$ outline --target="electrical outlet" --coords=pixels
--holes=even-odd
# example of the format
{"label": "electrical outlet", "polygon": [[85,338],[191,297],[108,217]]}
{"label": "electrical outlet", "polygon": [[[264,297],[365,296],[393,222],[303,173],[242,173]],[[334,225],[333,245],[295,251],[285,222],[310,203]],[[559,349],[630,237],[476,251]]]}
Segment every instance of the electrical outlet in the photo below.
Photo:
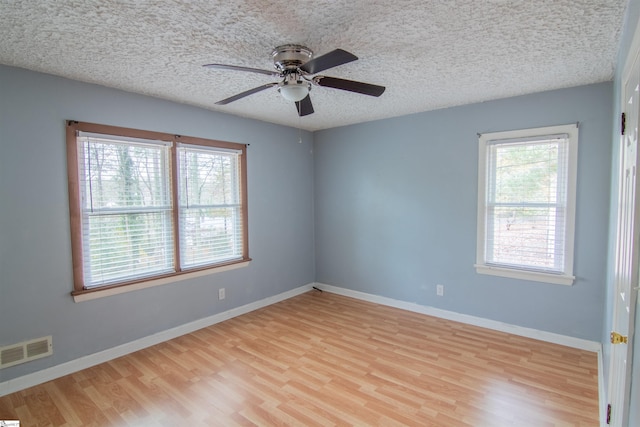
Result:
{"label": "electrical outlet", "polygon": [[226,296],[225,288],[220,288],[219,291],[219,300],[224,300]]}
{"label": "electrical outlet", "polygon": [[438,296],[443,296],[444,294],[444,286],[440,284],[438,284],[436,288],[437,297]]}

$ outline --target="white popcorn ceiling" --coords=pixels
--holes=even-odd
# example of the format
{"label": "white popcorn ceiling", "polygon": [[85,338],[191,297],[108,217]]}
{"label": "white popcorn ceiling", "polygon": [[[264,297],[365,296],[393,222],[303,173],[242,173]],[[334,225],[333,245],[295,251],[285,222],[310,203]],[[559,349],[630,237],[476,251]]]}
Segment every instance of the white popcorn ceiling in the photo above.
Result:
{"label": "white popcorn ceiling", "polygon": [[[611,80],[627,0],[367,0],[189,0],[0,0],[0,63],[48,73],[197,106],[220,112],[311,130],[317,130],[482,101]],[[203,68],[204,63],[223,63],[272,70],[271,52],[275,46],[291,43],[307,45],[318,56],[338,48],[354,53],[360,60],[324,71],[320,74],[386,86],[386,93],[377,98],[314,85],[311,95],[316,113],[299,119],[294,105],[284,100],[273,88],[221,107],[214,102],[277,79],[265,75]]]}

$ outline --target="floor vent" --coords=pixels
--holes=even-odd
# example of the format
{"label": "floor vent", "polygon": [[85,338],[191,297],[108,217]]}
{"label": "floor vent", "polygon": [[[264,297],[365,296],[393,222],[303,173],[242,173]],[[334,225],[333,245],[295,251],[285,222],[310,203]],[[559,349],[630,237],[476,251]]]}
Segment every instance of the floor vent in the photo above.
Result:
{"label": "floor vent", "polygon": [[52,336],[45,337],[8,346],[0,347],[0,369],[48,356],[52,354]]}

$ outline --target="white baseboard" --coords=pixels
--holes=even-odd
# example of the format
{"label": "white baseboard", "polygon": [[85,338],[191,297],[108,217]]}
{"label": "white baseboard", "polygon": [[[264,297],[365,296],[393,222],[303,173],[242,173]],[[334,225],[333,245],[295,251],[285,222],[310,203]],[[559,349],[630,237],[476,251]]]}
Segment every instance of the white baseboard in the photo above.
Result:
{"label": "white baseboard", "polygon": [[431,307],[366,293],[316,282],[313,286],[329,292],[370,302],[402,309],[423,314],[507,333],[579,349],[595,352],[601,351],[601,343],[544,331],[519,326],[497,321]]}
{"label": "white baseboard", "polygon": [[192,322],[170,329],[115,347],[54,366],[49,368],[0,383],[0,396],[2,396],[34,386],[93,366],[169,340],[247,313],[273,304],[282,301],[311,290],[313,284],[307,284],[289,291],[276,295]]}

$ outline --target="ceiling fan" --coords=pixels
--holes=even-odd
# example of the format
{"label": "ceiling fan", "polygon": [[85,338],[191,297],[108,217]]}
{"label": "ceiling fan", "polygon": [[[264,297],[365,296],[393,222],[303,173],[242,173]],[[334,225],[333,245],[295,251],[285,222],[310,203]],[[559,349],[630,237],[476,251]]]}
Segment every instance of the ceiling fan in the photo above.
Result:
{"label": "ceiling fan", "polygon": [[269,88],[276,87],[280,94],[287,100],[295,103],[299,116],[306,116],[314,112],[309,93],[313,85],[343,90],[378,97],[385,91],[385,87],[361,82],[320,75],[311,76],[325,70],[357,60],[356,56],[342,49],[337,49],[313,59],[313,51],[305,46],[294,44],[287,44],[275,48],[272,53],[275,71],[265,70],[225,64],[207,64],[203,67],[216,69],[233,70],[263,74],[282,79],[278,82],[268,83],[240,93],[217,102],[216,105],[224,105]]}

